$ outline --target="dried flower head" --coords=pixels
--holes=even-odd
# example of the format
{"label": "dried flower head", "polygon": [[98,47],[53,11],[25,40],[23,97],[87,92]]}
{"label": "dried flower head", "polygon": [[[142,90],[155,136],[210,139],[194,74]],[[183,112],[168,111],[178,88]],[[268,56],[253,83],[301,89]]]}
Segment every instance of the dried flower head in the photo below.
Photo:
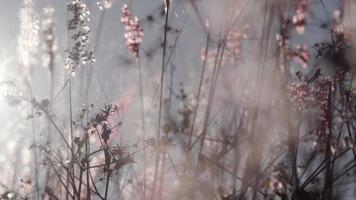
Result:
{"label": "dried flower head", "polygon": [[126,44],[128,48],[134,55],[137,59],[139,56],[139,47],[142,42],[142,41],[144,34],[143,30],[137,17],[133,17],[127,5],[125,4],[122,8],[122,16],[121,20],[122,22],[125,26],[125,34]]}
{"label": "dried flower head", "polygon": [[169,151],[174,145],[172,141],[172,138],[170,138],[167,136],[161,136],[157,141],[154,137],[150,137],[146,139],[145,140],[146,145],[151,146],[152,146],[155,151],[161,153],[163,153]]}
{"label": "dried flower head", "polygon": [[246,24],[243,28],[242,32],[236,29],[232,29],[227,36],[227,50],[228,48],[227,54],[230,56],[234,56],[236,60],[240,58],[241,50],[241,42],[243,39],[247,39],[247,32],[249,28],[249,24]]}
{"label": "dried flower head", "polygon": [[291,102],[293,102],[297,104],[299,110],[301,111],[310,106],[314,104],[315,100],[313,94],[313,88],[310,87],[306,81],[302,81],[300,82],[296,82],[292,83],[289,89],[289,95]]}
{"label": "dried flower head", "polygon": [[308,0],[301,0],[299,1],[298,1],[295,15],[293,16],[292,21],[298,34],[302,34],[305,32],[305,28],[308,8],[308,4],[309,4]]}
{"label": "dried flower head", "polygon": [[90,28],[90,13],[88,8],[85,3],[80,0],[71,0],[67,6],[68,11],[71,15],[71,17],[68,21],[68,29],[71,35],[71,38],[73,41],[71,45],[67,51],[66,68],[70,73],[74,73],[75,69],[89,62],[93,62],[95,61],[94,57],[93,52],[89,50],[90,37],[91,33]]}

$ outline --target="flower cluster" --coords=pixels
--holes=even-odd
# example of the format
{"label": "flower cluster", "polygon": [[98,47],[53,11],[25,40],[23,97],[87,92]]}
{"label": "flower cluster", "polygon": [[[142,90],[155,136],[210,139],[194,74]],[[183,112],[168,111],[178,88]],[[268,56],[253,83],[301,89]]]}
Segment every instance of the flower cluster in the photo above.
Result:
{"label": "flower cluster", "polygon": [[68,11],[72,16],[68,22],[68,29],[71,34],[71,39],[73,40],[73,44],[69,48],[67,51],[68,54],[66,62],[66,68],[70,73],[74,73],[75,69],[79,67],[80,65],[84,65],[88,62],[93,62],[95,61],[94,57],[93,52],[89,50],[90,36],[91,33],[90,28],[90,13],[88,8],[85,3],[81,2],[81,0],[72,0],[67,6]]}
{"label": "flower cluster", "polygon": [[292,19],[293,25],[294,25],[296,30],[298,34],[303,34],[305,31],[306,20],[307,16],[308,4],[309,3],[308,0],[300,0],[299,2],[298,0],[296,11]]}
{"label": "flower cluster", "polygon": [[[317,77],[311,77],[307,78],[299,72],[296,74],[302,77],[301,81],[293,82],[289,88],[289,94],[290,100],[298,105],[298,110],[303,110],[307,107],[314,106],[319,106],[322,112],[324,113],[328,111],[329,107],[328,103],[329,93],[335,90],[335,85],[337,80],[338,80],[337,76],[333,77],[326,77],[318,78],[320,75],[320,69],[317,69],[315,73],[318,73]],[[314,81],[313,85],[310,83]],[[311,76],[315,76],[314,74]]]}
{"label": "flower cluster", "polygon": [[295,103],[298,105],[298,109],[301,111],[310,106],[314,104],[313,88],[310,87],[306,81],[303,81],[299,82],[293,82],[289,88],[289,95],[291,102]]}
{"label": "flower cluster", "polygon": [[125,4],[122,8],[122,16],[121,20],[125,27],[126,33],[125,31],[126,44],[128,48],[134,55],[137,59],[139,56],[139,47],[142,42],[144,33],[139,21],[137,17],[132,17],[131,13],[127,5]]}
{"label": "flower cluster", "polygon": [[301,1],[297,1],[296,5],[295,14],[291,17],[284,15],[283,16],[281,20],[281,24],[280,33],[277,34],[276,37],[278,44],[281,47],[287,48],[290,42],[290,30],[291,28],[295,28],[295,29],[298,34],[302,34],[306,31],[305,30],[306,21],[308,13],[308,7],[309,3],[308,0],[299,0]]}
{"label": "flower cluster", "polygon": [[126,165],[133,163],[135,163],[135,161],[133,157],[124,147],[118,145],[115,147],[111,147],[104,150],[105,160],[105,164],[99,166],[97,172],[98,177],[103,176],[107,176],[110,174],[114,172],[119,173],[122,168]]}
{"label": "flower cluster", "polygon": [[288,51],[287,56],[288,59],[294,59],[299,63],[305,68],[306,68],[310,58],[309,54],[308,47],[307,45],[297,45],[295,49],[292,49]]}
{"label": "flower cluster", "polygon": [[326,133],[329,127],[328,126],[330,118],[330,114],[331,110],[329,103],[330,93],[335,90],[335,80],[329,77],[327,77],[317,81],[317,86],[319,86],[315,88],[314,94],[315,98],[318,102],[321,111],[320,118],[320,124],[318,134],[320,135]]}
{"label": "flower cluster", "polygon": [[[316,138],[313,142],[313,151],[318,152],[325,152],[326,148],[330,148],[330,151],[333,155],[337,150],[348,148],[352,146],[350,141],[344,141],[344,144],[340,144],[337,139],[332,136],[329,136],[331,129],[330,125],[332,118],[331,114],[333,109],[331,103],[331,93],[335,91],[336,82],[340,80],[337,76],[333,77],[325,77],[317,79],[313,84],[309,84],[311,83],[303,80],[302,83],[293,83],[290,89],[290,97],[292,102],[297,102],[299,110],[303,110],[305,107],[309,106],[309,107],[313,106],[318,108],[320,112],[319,117],[318,127],[316,133]],[[328,142],[329,140],[330,147],[326,146]]]}
{"label": "flower cluster", "polygon": [[235,56],[236,60],[237,59],[240,57],[241,49],[241,40],[246,39],[247,39],[247,34],[246,34],[249,28],[249,24],[246,24],[243,28],[242,32],[236,29],[233,29],[228,33],[227,38],[227,49],[230,51],[227,51],[227,54],[231,56]]}
{"label": "flower cluster", "polygon": [[174,145],[172,139],[166,135],[162,136],[156,140],[155,138],[151,137],[148,138],[144,141],[147,146],[151,146],[157,152],[164,153],[169,151]]}
{"label": "flower cluster", "polygon": [[100,112],[96,113],[90,120],[90,126],[95,127],[99,126],[100,125],[107,124],[110,116],[111,115],[116,112],[118,112],[118,107],[115,105],[108,104],[110,105],[105,105],[104,108],[101,109]]}

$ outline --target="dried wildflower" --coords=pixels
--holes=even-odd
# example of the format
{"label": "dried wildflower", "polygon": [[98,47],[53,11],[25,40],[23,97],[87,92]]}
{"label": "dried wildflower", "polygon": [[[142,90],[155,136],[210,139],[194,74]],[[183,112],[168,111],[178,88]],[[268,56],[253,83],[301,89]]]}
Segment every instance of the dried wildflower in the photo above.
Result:
{"label": "dried wildflower", "polygon": [[172,139],[167,136],[161,136],[157,141],[154,137],[150,137],[146,139],[145,140],[146,145],[152,146],[154,149],[156,151],[161,153],[166,152],[174,146],[172,142]]}
{"label": "dried wildflower", "polygon": [[74,73],[75,69],[89,62],[93,62],[95,61],[94,57],[93,52],[89,50],[90,37],[91,33],[90,28],[90,13],[88,8],[85,3],[80,0],[71,0],[67,6],[68,12],[71,13],[71,17],[68,21],[68,29],[71,34],[71,39],[74,41],[67,51],[66,68],[70,73]]}
{"label": "dried wildflower", "polygon": [[117,145],[114,147],[112,147],[111,151],[113,155],[117,158],[119,158],[125,156],[127,153],[126,149],[124,147]]}
{"label": "dried wildflower", "polygon": [[290,100],[298,105],[298,109],[301,111],[313,104],[315,103],[315,100],[313,94],[313,88],[312,88],[308,85],[306,81],[300,81],[302,82],[298,82],[292,83],[289,89],[289,94]]}
{"label": "dried wildflower", "polygon": [[145,145],[154,146],[156,145],[156,141],[154,137],[148,137],[147,140],[146,138],[144,142],[147,144]]}
{"label": "dried wildflower", "polygon": [[[328,99],[330,92],[335,90],[336,79],[331,77],[325,77],[319,78],[320,74],[320,69],[318,68],[310,77],[306,78],[302,75],[303,79],[299,82],[295,82],[291,84],[289,91],[290,98],[292,102],[296,102],[299,104],[299,108],[305,108],[306,105],[319,105],[320,109],[325,109]],[[313,86],[308,83],[315,81]],[[302,72],[297,73],[297,75]]]}
{"label": "dried wildflower", "polygon": [[21,4],[21,8],[19,13],[20,23],[20,33],[18,37],[18,52],[22,60],[24,67],[27,68],[32,64],[35,63],[36,53],[38,52],[39,36],[38,31],[39,33],[39,18],[34,8],[34,4],[32,0],[23,0]]}
{"label": "dried wildflower", "polygon": [[108,176],[111,172],[112,171],[108,168],[106,167],[108,166],[104,165],[102,167],[101,165],[97,171],[97,174],[99,177],[104,176]]}
{"label": "dried wildflower", "polygon": [[327,41],[320,42],[314,44],[314,48],[317,52],[316,58],[321,56],[326,57],[330,57],[341,56],[345,49],[349,48],[348,44],[347,44],[350,40],[351,39],[349,35],[349,34],[344,33],[342,29],[337,32],[333,31],[331,33],[331,42]]}
{"label": "dried wildflower", "polygon": [[[307,81],[303,81],[300,83],[293,83],[291,87],[289,92],[290,96],[292,102],[296,102],[298,105],[298,109],[301,110],[305,109],[308,106],[314,106],[320,110],[319,121],[317,132],[317,141],[314,141],[313,146],[313,150],[317,152],[325,150],[325,136],[331,131],[329,126],[331,118],[330,119],[330,114],[332,110],[330,103],[330,93],[335,91],[335,86],[338,79],[334,77],[324,77],[318,78],[313,82],[313,85],[309,85]],[[335,152],[339,147],[336,141],[332,144],[331,152]]]}
{"label": "dried wildflower", "polygon": [[307,16],[308,4],[309,4],[308,0],[300,0],[299,2],[298,0],[296,12],[294,16],[293,17],[292,21],[298,34],[303,34],[305,31],[306,20]]}
{"label": "dried wildflower", "polygon": [[112,133],[111,129],[110,129],[106,126],[108,125],[104,123],[103,125],[102,123],[102,129],[101,138],[106,142],[108,139],[109,141],[110,135]]}
{"label": "dried wildflower", "polygon": [[125,4],[122,8],[122,16],[121,20],[125,27],[126,33],[125,31],[126,44],[128,48],[134,55],[137,59],[139,56],[139,47],[142,42],[142,41],[144,34],[143,30],[137,17],[132,17],[130,10],[129,10],[127,5]]}
{"label": "dried wildflower", "polygon": [[315,87],[314,94],[316,101],[318,104],[321,111],[320,117],[320,121],[318,133],[320,135],[324,135],[329,128],[329,120],[331,120],[329,116],[330,111],[331,113],[331,108],[329,104],[329,97],[331,92],[335,90],[335,80],[330,77],[327,77],[316,81],[316,85]]}
{"label": "dried wildflower", "polygon": [[119,171],[124,166],[131,163],[134,163],[135,161],[132,156],[128,155],[128,156],[120,158],[115,161],[114,170]]}
{"label": "dried wildflower", "polygon": [[111,105],[105,105],[103,109],[101,109],[99,113],[95,114],[94,117],[92,117],[90,121],[90,125],[95,127],[99,125],[100,124],[105,123],[107,122],[110,115],[115,112],[118,111],[118,107],[110,104]]}

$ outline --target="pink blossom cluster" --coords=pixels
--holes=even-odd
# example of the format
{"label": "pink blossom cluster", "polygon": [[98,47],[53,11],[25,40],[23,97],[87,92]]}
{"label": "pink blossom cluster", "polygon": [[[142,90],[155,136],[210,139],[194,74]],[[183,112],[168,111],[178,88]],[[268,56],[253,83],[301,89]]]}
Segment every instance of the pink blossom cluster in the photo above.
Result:
{"label": "pink blossom cluster", "polygon": [[227,38],[227,47],[229,51],[227,51],[228,55],[234,56],[237,58],[241,57],[240,56],[241,50],[241,42],[243,39],[247,39],[247,34],[246,34],[249,28],[249,24],[246,24],[243,28],[242,32],[236,29],[233,29],[228,33]]}
{"label": "pink blossom cluster", "polygon": [[[335,83],[336,79],[331,77],[324,77],[316,80],[314,84],[309,83],[303,80],[301,81],[292,83],[289,89],[289,96],[291,101],[297,104],[300,111],[308,107],[313,106],[318,106],[324,114],[328,111],[329,107],[328,103],[328,96],[330,92],[335,90]],[[322,116],[323,119],[326,116]]]}
{"label": "pink blossom cluster", "polygon": [[293,24],[298,34],[303,34],[305,31],[306,20],[307,16],[308,6],[309,3],[308,0],[300,0],[297,2],[297,6],[296,11],[292,19]]}
{"label": "pink blossom cluster", "polygon": [[330,113],[331,111],[329,99],[330,93],[335,90],[335,80],[329,77],[323,79],[321,79],[317,81],[317,87],[315,88],[314,95],[316,100],[319,105],[321,111],[320,118],[320,122],[318,134],[320,135],[324,135],[329,128]]}
{"label": "pink blossom cluster", "polygon": [[289,88],[289,97],[291,101],[292,102],[297,104],[298,108],[298,110],[302,111],[303,110],[309,106],[314,104],[314,97],[313,92],[314,92],[312,87],[310,87],[306,81],[303,81],[299,82],[293,82]]}
{"label": "pink blossom cluster", "polygon": [[133,53],[135,57],[139,58],[139,47],[142,42],[144,34],[143,30],[137,17],[132,17],[131,13],[127,5],[125,4],[122,8],[122,16],[121,20],[125,27],[126,33],[125,31],[126,44],[129,50]]}
{"label": "pink blossom cluster", "polygon": [[291,28],[295,28],[296,32],[299,34],[304,34],[305,30],[305,26],[307,22],[308,10],[309,3],[308,0],[300,0],[296,1],[296,6],[294,15],[291,17],[282,14],[280,34],[279,32],[276,36],[276,39],[278,43],[278,45],[282,47],[287,48],[289,44],[290,34],[290,30]]}
{"label": "pink blossom cluster", "polygon": [[295,49],[293,50],[289,50],[289,52],[287,54],[287,58],[290,59],[294,59],[299,63],[305,68],[306,68],[309,61],[310,57],[307,45],[297,45]]}
{"label": "pink blossom cluster", "polygon": [[[331,114],[332,114],[333,110],[331,98],[331,93],[335,91],[336,80],[337,81],[341,80],[336,76],[334,77],[324,77],[317,80],[312,84],[304,81],[297,83],[293,83],[290,88],[289,92],[290,98],[292,102],[296,102],[300,111],[308,107],[314,107],[318,108],[320,112],[319,117],[319,122],[316,134],[316,138],[314,142],[312,147],[313,151],[320,152],[325,152],[326,148],[330,147],[330,151],[333,155],[337,151],[347,148],[353,147],[354,142],[347,138],[339,143],[337,138],[330,136],[330,123],[333,118]],[[330,146],[328,147],[326,141],[330,141]]]}

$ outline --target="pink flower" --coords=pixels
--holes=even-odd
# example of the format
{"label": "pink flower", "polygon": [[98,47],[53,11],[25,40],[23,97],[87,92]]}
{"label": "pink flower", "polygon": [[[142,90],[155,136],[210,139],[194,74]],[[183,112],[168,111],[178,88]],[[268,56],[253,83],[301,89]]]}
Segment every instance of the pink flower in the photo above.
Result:
{"label": "pink flower", "polygon": [[126,33],[125,31],[126,44],[128,48],[134,55],[137,59],[139,56],[139,47],[142,42],[144,33],[139,21],[137,17],[132,17],[131,13],[126,4],[122,7],[122,10],[123,14],[121,20],[125,27]]}
{"label": "pink flower", "polygon": [[307,82],[303,81],[302,82],[298,82],[292,83],[289,89],[289,97],[291,101],[292,102],[296,103],[298,107],[298,110],[302,111],[303,110],[307,107],[309,107],[314,104],[315,104],[315,100],[314,95],[313,88],[309,86]]}
{"label": "pink flower", "polygon": [[305,32],[306,18],[307,17],[308,1],[306,0],[301,0],[297,3],[297,7],[295,15],[293,17],[293,21],[292,19],[293,24],[295,27],[298,34],[302,34]]}
{"label": "pink flower", "polygon": [[228,56],[234,56],[238,59],[240,57],[241,49],[241,42],[243,39],[247,39],[247,34],[246,34],[249,28],[249,26],[250,25],[246,24],[243,29],[244,30],[240,31],[236,29],[232,29],[227,36],[227,46],[228,50],[227,52]]}

